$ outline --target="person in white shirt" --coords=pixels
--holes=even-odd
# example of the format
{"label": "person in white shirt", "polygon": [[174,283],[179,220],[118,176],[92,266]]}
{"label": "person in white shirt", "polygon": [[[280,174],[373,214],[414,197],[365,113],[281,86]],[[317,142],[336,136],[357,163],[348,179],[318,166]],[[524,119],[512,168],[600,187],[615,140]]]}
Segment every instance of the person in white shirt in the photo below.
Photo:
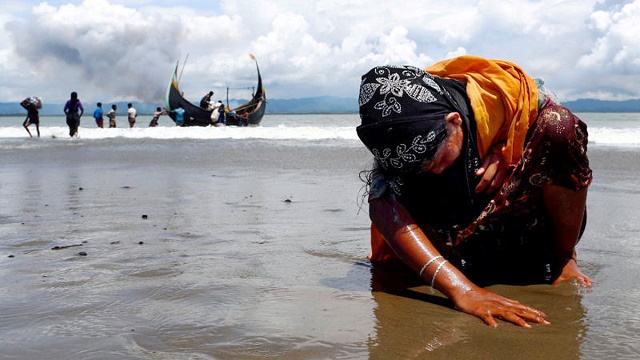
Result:
{"label": "person in white shirt", "polygon": [[128,103],[128,119],[130,127],[131,128],[135,127],[134,126],[137,115],[137,111],[136,110],[132,105],[131,103]]}

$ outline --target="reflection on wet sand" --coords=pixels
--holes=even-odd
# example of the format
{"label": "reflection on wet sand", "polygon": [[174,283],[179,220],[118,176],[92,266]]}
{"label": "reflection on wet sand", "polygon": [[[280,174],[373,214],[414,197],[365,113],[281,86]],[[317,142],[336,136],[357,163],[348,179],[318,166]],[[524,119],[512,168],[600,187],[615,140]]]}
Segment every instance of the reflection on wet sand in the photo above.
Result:
{"label": "reflection on wet sand", "polygon": [[374,268],[372,272],[371,288],[376,305],[373,310],[376,319],[375,336],[369,343],[370,359],[435,359],[439,358],[456,359],[470,358],[479,359],[521,358],[534,359],[542,358],[569,359],[579,358],[581,342],[586,332],[584,321],[585,311],[573,285],[554,287],[548,285],[514,286],[497,285],[490,287],[492,291],[540,309],[547,313],[551,326],[535,325],[529,330],[501,321],[497,330],[486,326],[481,320],[454,309],[452,303],[437,291],[433,292],[416,276],[401,269],[388,269]]}

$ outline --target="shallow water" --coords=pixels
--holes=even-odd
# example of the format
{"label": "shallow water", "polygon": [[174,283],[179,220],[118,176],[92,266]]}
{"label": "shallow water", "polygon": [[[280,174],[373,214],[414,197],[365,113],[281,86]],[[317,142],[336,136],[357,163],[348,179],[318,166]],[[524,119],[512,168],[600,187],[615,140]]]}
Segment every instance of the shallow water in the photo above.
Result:
{"label": "shallow water", "polygon": [[557,288],[549,286],[493,286],[493,290],[545,311],[553,325],[523,329],[504,323],[492,330],[479,320],[450,308],[450,303],[420,283],[404,289],[390,273],[372,270],[365,259],[368,248],[368,222],[365,208],[360,210],[362,185],[357,174],[371,162],[367,151],[346,139],[300,140],[272,139],[166,139],[117,137],[110,139],[2,139],[0,196],[0,346],[4,359],[251,359],[256,358],[319,359],[526,358],[635,359],[640,355],[637,308],[640,302],[635,275],[639,269],[640,196],[638,151],[634,149],[592,146],[590,155],[596,176],[589,195],[589,224],[578,249],[581,267],[597,284],[591,289],[576,289],[569,283]]}
{"label": "shallow water", "polygon": [[[218,155],[207,158],[192,155],[210,143],[186,143],[166,157],[155,154],[169,150],[165,145],[151,144],[120,147],[82,146],[56,148],[34,159],[19,150],[9,154],[13,161],[5,165],[1,193],[2,253],[16,256],[2,258],[3,312],[0,328],[4,353],[21,357],[26,346],[34,358],[67,358],[70,353],[82,358],[147,356],[152,353],[215,354],[215,358],[261,357],[266,354],[299,354],[302,359],[331,345],[333,353],[352,352],[353,343],[360,340],[336,329],[361,323],[372,327],[367,308],[359,309],[360,299],[370,302],[366,265],[358,268],[362,279],[349,294],[331,285],[332,277],[341,277],[366,251],[366,243],[361,242],[364,218],[352,207],[360,185],[352,180],[356,175],[337,177],[338,183],[321,181],[334,169],[318,170],[312,155],[299,151],[281,166],[266,165],[261,158],[238,166],[229,159],[234,147],[221,145]],[[258,147],[265,159],[281,158],[281,151]],[[351,315],[362,313],[361,320],[336,315],[342,312]],[[328,227],[335,228],[335,234],[325,234]],[[56,246],[72,246],[61,250],[51,250]],[[327,151],[320,146],[312,153]]]}

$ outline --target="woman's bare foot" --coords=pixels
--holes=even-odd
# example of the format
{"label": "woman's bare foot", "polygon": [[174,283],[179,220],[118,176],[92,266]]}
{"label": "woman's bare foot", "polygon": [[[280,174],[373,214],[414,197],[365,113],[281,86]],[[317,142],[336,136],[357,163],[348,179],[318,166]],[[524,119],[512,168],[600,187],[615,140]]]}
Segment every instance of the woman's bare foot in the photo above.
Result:
{"label": "woman's bare foot", "polygon": [[579,270],[576,260],[570,259],[564,266],[561,273],[558,277],[551,285],[558,286],[561,282],[571,281],[575,281],[576,284],[581,287],[590,287],[593,285],[592,280]]}

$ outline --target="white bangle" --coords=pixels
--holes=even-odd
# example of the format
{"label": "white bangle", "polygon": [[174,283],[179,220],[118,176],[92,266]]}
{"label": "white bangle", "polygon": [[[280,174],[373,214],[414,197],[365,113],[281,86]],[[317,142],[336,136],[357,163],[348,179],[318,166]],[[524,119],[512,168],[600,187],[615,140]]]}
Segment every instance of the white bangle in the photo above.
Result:
{"label": "white bangle", "polygon": [[434,288],[435,282],[435,280],[441,268],[449,261],[445,260],[441,262],[436,269],[432,277],[431,284],[431,288]]}
{"label": "white bangle", "polygon": [[439,255],[432,258],[426,263],[425,264],[421,269],[419,273],[419,275],[421,278],[423,274],[426,269],[429,265],[435,261],[440,258],[443,258],[443,256]]}

